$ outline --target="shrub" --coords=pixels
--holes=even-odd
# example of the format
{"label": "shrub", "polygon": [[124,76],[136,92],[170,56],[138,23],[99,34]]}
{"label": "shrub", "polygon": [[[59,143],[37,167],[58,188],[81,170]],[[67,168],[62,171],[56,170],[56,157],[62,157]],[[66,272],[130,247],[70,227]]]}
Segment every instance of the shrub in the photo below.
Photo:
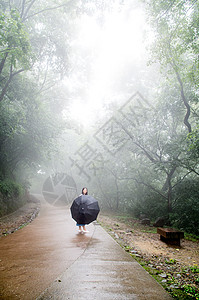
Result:
{"label": "shrub", "polygon": [[2,195],[8,197],[8,198],[13,197],[18,197],[22,196],[23,192],[23,189],[21,185],[9,179],[5,179],[4,181],[0,181],[0,191]]}
{"label": "shrub", "polygon": [[171,214],[170,213],[170,218],[172,225],[189,233],[193,233],[194,234],[199,235],[199,217],[198,219],[199,213],[199,180],[197,179],[187,179],[178,185],[174,191],[175,200],[173,202],[173,210]]}
{"label": "shrub", "polygon": [[167,214],[167,202],[163,199],[161,198],[160,200],[160,196],[153,192],[148,191],[140,200],[134,201],[134,203],[132,203],[131,210],[133,214],[135,217],[139,217],[141,215],[139,214],[144,214],[151,219],[155,219],[158,217],[166,216]]}
{"label": "shrub", "polygon": [[26,200],[24,197],[24,188],[19,184],[9,179],[5,179],[0,181],[0,216],[10,213],[14,211],[24,204]]}

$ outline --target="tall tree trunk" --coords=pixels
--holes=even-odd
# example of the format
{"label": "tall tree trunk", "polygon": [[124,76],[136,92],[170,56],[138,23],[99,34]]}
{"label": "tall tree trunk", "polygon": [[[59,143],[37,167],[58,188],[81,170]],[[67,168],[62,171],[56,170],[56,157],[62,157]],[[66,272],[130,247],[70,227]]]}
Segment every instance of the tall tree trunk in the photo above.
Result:
{"label": "tall tree trunk", "polygon": [[166,191],[169,187],[170,182],[173,175],[177,167],[178,166],[173,166],[171,170],[169,172],[165,172],[167,173],[167,178],[165,183],[162,189],[162,191]]}
{"label": "tall tree trunk", "polygon": [[184,122],[185,126],[188,128],[189,134],[192,130],[191,129],[191,126],[188,120],[190,116],[190,106],[187,101],[185,96],[184,91],[183,84],[179,74],[176,69],[175,73],[176,71],[176,75],[180,84],[181,93],[181,97],[187,110],[186,114],[184,118]]}
{"label": "tall tree trunk", "polygon": [[168,208],[168,212],[169,214],[172,210],[172,192],[173,186],[172,188],[171,180],[175,171],[177,167],[178,166],[173,166],[169,172],[166,172],[167,176],[166,182],[165,183],[162,189],[162,191],[166,191],[167,189],[167,198]]}
{"label": "tall tree trunk", "polygon": [[24,0],[22,2],[21,11],[21,15],[20,15],[22,19],[24,13],[25,5],[26,0]]}
{"label": "tall tree trunk", "polygon": [[26,18],[29,12],[29,11],[33,5],[37,0],[32,0],[29,4],[27,8],[26,7],[26,11],[24,6],[23,8],[23,19],[22,17],[23,21],[26,19]]}
{"label": "tall tree trunk", "polygon": [[184,123],[187,128],[188,128],[188,132],[190,133],[192,131],[191,126],[190,122],[189,124],[190,110],[190,106],[185,96],[183,84],[182,80],[179,73],[175,62],[173,58],[171,65],[173,69],[175,72],[175,73],[178,81],[180,85],[180,87],[181,97],[185,106],[187,111],[186,110],[186,114],[184,118]]}
{"label": "tall tree trunk", "polygon": [[14,76],[24,71],[24,69],[19,70],[13,73],[12,72],[12,65],[10,69],[10,74],[8,79],[3,88],[0,95],[0,102],[2,101],[7,91],[8,87]]}
{"label": "tall tree trunk", "polygon": [[8,54],[8,52],[6,52],[4,58],[1,60],[0,65],[0,75],[2,72],[4,67]]}
{"label": "tall tree trunk", "polygon": [[119,191],[118,184],[116,176],[115,178],[116,192],[116,210],[118,210],[119,206]]}
{"label": "tall tree trunk", "polygon": [[172,191],[171,178],[167,181],[169,182],[168,193],[168,214],[172,212]]}

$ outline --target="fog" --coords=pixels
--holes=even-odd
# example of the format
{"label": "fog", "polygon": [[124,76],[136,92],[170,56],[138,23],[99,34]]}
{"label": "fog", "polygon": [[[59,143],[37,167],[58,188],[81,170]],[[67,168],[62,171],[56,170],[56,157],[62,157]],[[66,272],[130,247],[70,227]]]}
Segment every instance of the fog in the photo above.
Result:
{"label": "fog", "polygon": [[[97,198],[102,209],[130,213],[137,218],[143,212],[153,219],[160,216],[169,216],[171,221],[182,227],[188,225],[183,223],[183,209],[186,199],[190,199],[191,206],[197,201],[198,189],[198,90],[198,2],[171,1],[121,1],[117,0],[105,1],[78,1],[48,0],[43,2],[35,1],[12,1],[9,6],[5,1],[0,4],[1,13],[0,76],[0,179],[1,188],[0,194],[13,189],[13,184],[17,184],[17,189],[43,194],[52,205],[65,205],[71,203],[72,199],[81,192],[83,186],[88,187],[89,193]],[[192,213],[187,209],[189,219]]]}
{"label": "fog", "polygon": [[[131,80],[132,76],[135,82],[138,77],[139,79],[139,74],[135,74],[135,68],[139,73],[145,64],[146,65],[147,59],[146,46],[149,41],[146,37],[147,27],[145,17],[140,5],[133,5],[127,2],[127,4],[120,6],[115,5],[112,10],[103,12],[97,11],[93,16],[83,15],[75,23],[76,29],[75,36],[72,37],[71,48],[71,54],[69,61],[71,67],[71,71],[65,79],[65,84],[69,94],[70,102],[69,107],[70,117],[77,122],[80,122],[83,127],[88,127],[93,124],[106,113],[106,107],[112,103],[123,103],[137,88],[136,83],[132,84]],[[128,73],[129,78],[127,82],[126,78]],[[133,86],[128,88],[128,84]]]}

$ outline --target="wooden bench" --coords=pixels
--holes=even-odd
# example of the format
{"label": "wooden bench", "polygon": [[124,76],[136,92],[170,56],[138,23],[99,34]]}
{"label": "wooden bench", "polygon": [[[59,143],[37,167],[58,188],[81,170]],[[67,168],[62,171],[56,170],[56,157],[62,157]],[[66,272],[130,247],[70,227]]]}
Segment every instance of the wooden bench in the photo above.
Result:
{"label": "wooden bench", "polygon": [[180,239],[184,238],[184,232],[179,231],[172,228],[157,228],[157,233],[160,234],[160,239],[168,244],[175,245],[181,246],[180,245]]}

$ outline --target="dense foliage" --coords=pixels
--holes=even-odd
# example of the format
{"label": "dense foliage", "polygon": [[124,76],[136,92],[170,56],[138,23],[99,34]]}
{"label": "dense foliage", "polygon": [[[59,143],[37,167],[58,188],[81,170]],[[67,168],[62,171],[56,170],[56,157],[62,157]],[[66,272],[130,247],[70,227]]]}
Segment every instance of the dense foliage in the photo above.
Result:
{"label": "dense foliage", "polygon": [[26,203],[27,200],[25,196],[25,186],[24,188],[19,184],[9,179],[4,179],[6,180],[0,180],[0,216],[4,215],[14,211],[22,205]]}
{"label": "dense foliage", "polygon": [[[199,185],[198,181],[199,169],[198,128],[199,112],[198,89],[199,63],[198,59],[199,47],[198,41],[199,37],[199,1],[191,1],[175,0],[177,1],[144,1],[145,7],[153,33],[153,44],[151,48],[151,55],[150,64],[155,63],[160,65],[160,84],[153,93],[153,109],[150,113],[143,108],[142,114],[138,112],[136,124],[132,113],[132,122],[121,119],[120,128],[128,137],[129,146],[123,151],[123,155],[119,154],[115,160],[110,162],[106,169],[112,170],[108,177],[99,173],[97,183],[100,187],[99,197],[104,198],[105,191],[113,196],[103,202],[106,207],[119,209],[125,211],[130,211],[137,217],[143,213],[153,220],[158,217],[170,217],[171,225],[198,234],[198,219],[199,199],[198,195]],[[115,139],[115,145],[121,140]]]}
{"label": "dense foliage", "polygon": [[[198,129],[199,111],[198,91],[199,85],[199,2],[191,0],[164,1],[160,0],[125,1],[79,1],[50,0],[46,1],[1,1],[0,6],[0,170],[1,202],[14,197],[20,198],[21,192],[16,194],[15,182],[25,189],[30,178],[37,177],[39,170],[58,171],[66,172],[71,167],[69,157],[92,136],[89,142],[93,149],[98,149],[103,160],[97,160],[91,164],[84,161],[83,166],[90,175],[89,189],[100,199],[102,208],[130,212],[137,217],[143,213],[153,220],[160,216],[169,217],[172,225],[187,231],[198,234],[199,186],[198,180],[199,170],[199,133]],[[85,132],[78,122],[70,121],[69,104],[88,95],[87,91],[89,79],[92,78],[92,69],[97,59],[94,35],[91,43],[82,47],[77,38],[78,27],[77,22],[78,18],[87,16],[95,18],[102,29],[105,19],[110,12],[118,10],[121,14],[124,7],[129,12],[137,7],[139,3],[145,11],[150,29],[146,25],[146,37],[148,29],[151,35],[150,48],[150,58],[147,66],[142,62],[139,67],[136,63],[125,69],[121,60],[122,69],[116,76],[119,83],[114,86],[116,96],[108,107],[107,115],[117,121],[117,130],[109,129],[113,132],[103,148],[93,136],[107,121],[106,117]],[[136,103],[132,104],[127,119],[121,113],[121,103],[117,103],[117,96],[127,100],[138,86],[142,95]],[[74,174],[77,184],[85,186],[88,179],[77,168]],[[119,149],[113,156],[107,149],[110,145]],[[69,79],[73,79],[73,83],[63,87],[62,80]],[[100,45],[100,51],[105,51],[104,45]],[[121,86],[125,87],[126,93],[122,90]],[[108,134],[104,129],[103,134]]]}
{"label": "dense foliage", "polygon": [[[61,121],[59,113],[60,113],[59,103],[55,103],[56,89],[56,82],[58,82],[58,77],[63,76],[66,59],[65,54],[67,40],[61,43],[61,38],[50,37],[51,33],[52,20],[45,15],[45,10],[46,2],[43,7],[38,3],[24,1],[19,3],[18,1],[11,1],[13,3],[1,2],[0,7],[0,181],[2,198],[5,203],[5,197],[8,199],[6,212],[11,211],[23,203],[19,198],[23,198],[21,193],[16,194],[15,180],[17,186],[21,184],[21,189],[26,189],[29,178],[36,175],[39,169],[41,164],[48,163],[50,159],[50,155],[57,150],[56,140],[66,125]],[[51,14],[54,23],[60,23],[59,14],[52,16],[53,12]],[[57,10],[49,0],[49,5],[52,5],[53,11]],[[61,46],[65,51],[60,51]]]}

